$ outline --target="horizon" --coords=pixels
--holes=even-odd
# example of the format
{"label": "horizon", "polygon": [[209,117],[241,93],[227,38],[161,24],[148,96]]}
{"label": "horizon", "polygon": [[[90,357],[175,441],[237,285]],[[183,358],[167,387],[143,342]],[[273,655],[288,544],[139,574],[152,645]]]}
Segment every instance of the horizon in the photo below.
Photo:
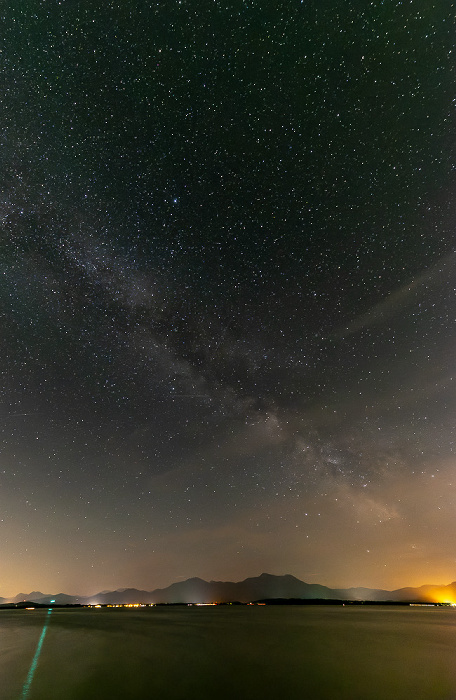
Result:
{"label": "horizon", "polygon": [[35,2],[34,12],[23,12],[20,3],[4,9],[3,76],[6,86],[0,105],[0,295],[2,322],[0,345],[0,533],[1,589],[21,592],[30,580],[43,590],[115,590],[129,581],[139,589],[163,587],[196,570],[202,579],[244,580],[251,571],[290,571],[301,580],[345,588],[354,584],[391,590],[454,577],[456,538],[454,521],[456,409],[454,383],[456,253],[454,249],[456,144],[453,137],[453,20],[442,6],[419,0],[407,3],[325,3],[189,2],[95,4]]}
{"label": "horizon", "polygon": [[415,585],[406,584],[389,588],[378,586],[359,584],[343,585],[330,585],[316,581],[311,583],[307,580],[289,573],[283,574],[272,574],[269,572],[263,572],[260,574],[254,575],[250,575],[238,581],[227,579],[206,579],[199,576],[192,576],[161,586],[146,587],[130,586],[121,586],[111,589],[104,588],[87,594],[79,592],[73,593],[63,590],[48,592],[44,591],[40,587],[32,588],[27,594],[23,589],[14,594],[5,595],[0,592],[0,597],[4,599],[13,598],[23,594],[26,596],[34,593],[41,593],[45,596],[64,594],[74,597],[89,598],[102,594],[120,592],[131,590],[137,590],[151,593],[156,590],[165,589],[177,583],[183,583],[195,579],[200,580],[206,583],[242,583],[249,579],[256,579],[266,576],[278,577],[291,576],[304,583],[312,585],[320,585],[333,590],[344,590],[365,588],[372,590],[384,590],[393,592],[405,588],[413,588],[417,589],[426,586],[432,586],[436,588],[443,588],[456,582],[452,580],[447,583],[437,583],[429,581]]}

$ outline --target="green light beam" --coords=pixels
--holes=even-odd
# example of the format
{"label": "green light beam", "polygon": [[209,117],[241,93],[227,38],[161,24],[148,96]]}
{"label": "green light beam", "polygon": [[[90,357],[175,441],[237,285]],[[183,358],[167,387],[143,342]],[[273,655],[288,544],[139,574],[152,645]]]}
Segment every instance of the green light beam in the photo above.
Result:
{"label": "green light beam", "polygon": [[32,662],[22,689],[21,700],[26,700],[29,694],[31,685],[41,652],[42,647],[43,643],[49,623],[49,619],[53,609],[49,607],[43,628],[38,643]]}

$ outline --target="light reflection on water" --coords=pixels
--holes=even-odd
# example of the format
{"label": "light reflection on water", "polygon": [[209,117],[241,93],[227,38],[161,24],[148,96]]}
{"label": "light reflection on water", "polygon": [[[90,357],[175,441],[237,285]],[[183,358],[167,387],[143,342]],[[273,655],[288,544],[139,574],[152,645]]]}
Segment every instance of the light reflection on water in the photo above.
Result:
{"label": "light reflection on water", "polygon": [[21,700],[27,700],[30,692],[31,686],[41,653],[42,648],[44,641],[52,612],[52,608],[49,607],[45,620],[38,642],[36,650],[33,658],[25,681],[23,687],[21,695]]}
{"label": "light reflection on water", "polygon": [[[456,610],[442,608],[334,607],[244,607],[118,609],[78,610],[55,609],[51,618],[33,679],[27,695],[27,700],[147,700],[154,697],[163,700],[273,699],[294,700],[431,700],[456,699]],[[19,700],[45,621],[47,610],[24,611],[3,609],[0,613],[0,684],[2,700]]]}

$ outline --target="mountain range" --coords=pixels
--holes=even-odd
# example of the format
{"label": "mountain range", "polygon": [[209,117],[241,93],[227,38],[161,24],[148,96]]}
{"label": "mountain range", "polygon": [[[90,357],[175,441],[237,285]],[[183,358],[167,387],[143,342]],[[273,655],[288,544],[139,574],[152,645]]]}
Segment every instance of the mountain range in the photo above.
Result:
{"label": "mountain range", "polygon": [[12,599],[0,598],[0,604],[17,603],[24,601],[47,604],[53,601],[59,605],[75,604],[181,603],[248,602],[265,599],[312,599],[391,602],[411,601],[416,602],[456,602],[456,582],[445,585],[426,585],[416,588],[409,587],[397,589],[392,591],[366,588],[333,589],[322,585],[306,583],[289,574],[280,576],[264,573],[257,577],[248,578],[240,582],[205,581],[199,578],[193,578],[172,584],[165,588],[148,591],[129,588],[101,592],[92,596],[83,597],[64,594],[46,594],[36,591],[27,594],[20,593]]}

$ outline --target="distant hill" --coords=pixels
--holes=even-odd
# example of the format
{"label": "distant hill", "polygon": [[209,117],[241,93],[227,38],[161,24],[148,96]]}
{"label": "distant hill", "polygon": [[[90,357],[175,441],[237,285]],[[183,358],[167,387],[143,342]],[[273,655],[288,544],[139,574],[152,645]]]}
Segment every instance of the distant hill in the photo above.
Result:
{"label": "distant hill", "polygon": [[28,594],[24,593],[20,593],[15,596],[12,601],[7,601],[10,602],[17,603],[25,601],[35,601],[39,599],[45,595],[39,591],[34,591]]}
{"label": "distant hill", "polygon": [[403,601],[430,602],[456,601],[456,581],[446,586],[426,585],[416,588],[403,588],[391,591],[365,588],[332,589],[322,585],[306,583],[289,574],[280,576],[264,573],[257,577],[248,578],[240,582],[205,581],[199,578],[193,578],[172,584],[165,588],[149,591],[127,588],[114,591],[104,591],[89,597],[73,596],[62,593],[52,595],[35,592],[27,594],[20,593],[11,601],[0,599],[1,603],[12,602],[16,603],[26,600],[47,605],[52,599],[59,604],[76,604],[169,603],[247,602],[265,599],[312,599],[397,602]]}
{"label": "distant hill", "polygon": [[72,604],[86,602],[88,598],[74,596],[61,593],[59,594],[45,594],[39,591],[35,591],[27,594],[20,593],[11,600],[3,599],[3,602],[22,603],[20,602],[26,601],[44,604],[50,603],[52,601],[60,605]]}

